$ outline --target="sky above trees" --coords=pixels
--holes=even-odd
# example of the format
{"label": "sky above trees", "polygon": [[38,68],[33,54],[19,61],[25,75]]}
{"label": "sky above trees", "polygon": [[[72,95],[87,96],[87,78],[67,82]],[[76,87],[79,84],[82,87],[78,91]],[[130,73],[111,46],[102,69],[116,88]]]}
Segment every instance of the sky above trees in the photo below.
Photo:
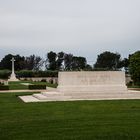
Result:
{"label": "sky above trees", "polygon": [[78,56],[82,56],[86,57],[88,61],[92,61],[95,62],[97,55],[104,51],[108,51],[119,52],[123,57],[127,57],[129,53],[134,53],[135,51],[140,50],[140,1],[138,0],[2,0],[0,3],[0,59],[5,55],[10,53],[14,54],[18,54],[27,56],[31,54],[39,55],[42,57],[50,51],[54,51],[58,52],[63,51],[67,53],[71,53]]}

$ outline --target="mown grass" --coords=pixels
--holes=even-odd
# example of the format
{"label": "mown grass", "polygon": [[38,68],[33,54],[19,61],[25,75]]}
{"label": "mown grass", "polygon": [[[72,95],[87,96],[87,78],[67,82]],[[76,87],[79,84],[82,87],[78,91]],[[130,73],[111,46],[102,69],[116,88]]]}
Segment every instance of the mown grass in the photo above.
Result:
{"label": "mown grass", "polygon": [[84,101],[62,102],[55,102],[33,103],[24,103],[16,96],[26,94],[24,93],[1,93],[0,96],[0,140],[95,140],[93,139],[102,140],[140,140],[140,100],[129,100],[107,101]]}
{"label": "mown grass", "polygon": [[28,83],[40,85],[47,85],[45,86],[56,88],[57,86],[57,84],[52,84],[45,82],[39,82],[25,81],[18,81],[16,82],[9,82],[9,89],[12,90],[21,90],[28,89],[28,86],[27,85],[23,85],[20,83]]}

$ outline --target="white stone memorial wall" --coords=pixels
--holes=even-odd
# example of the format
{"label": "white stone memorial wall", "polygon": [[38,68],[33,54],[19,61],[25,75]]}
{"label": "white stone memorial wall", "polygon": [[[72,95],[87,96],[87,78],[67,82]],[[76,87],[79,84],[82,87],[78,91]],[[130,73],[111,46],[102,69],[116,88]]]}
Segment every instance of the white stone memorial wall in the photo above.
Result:
{"label": "white stone memorial wall", "polygon": [[97,93],[103,93],[107,94],[111,93],[123,93],[127,92],[127,88],[125,84],[125,73],[120,71],[96,71],[87,72],[84,71],[80,72],[59,72],[58,81],[58,91],[62,93],[64,93],[64,95],[70,95],[74,96],[81,94],[81,95],[85,95]]}

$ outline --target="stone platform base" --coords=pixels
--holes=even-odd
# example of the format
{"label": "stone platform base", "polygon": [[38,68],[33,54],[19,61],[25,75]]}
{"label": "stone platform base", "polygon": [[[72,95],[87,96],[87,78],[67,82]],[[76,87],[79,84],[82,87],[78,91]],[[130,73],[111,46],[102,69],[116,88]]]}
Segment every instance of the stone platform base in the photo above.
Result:
{"label": "stone platform base", "polygon": [[65,96],[65,95],[58,92],[44,92],[37,94],[30,95],[26,96],[19,96],[19,98],[23,101],[27,103],[30,102],[41,102],[58,101],[70,101],[87,100],[114,100],[131,99],[140,99],[140,91],[133,91],[131,90],[126,93],[112,94],[95,94],[91,96],[90,95],[84,96],[76,96],[78,97],[74,96],[75,97],[71,96]]}
{"label": "stone platform base", "polygon": [[10,79],[7,80],[10,82],[15,82],[20,80],[16,78],[15,74],[11,74]]}

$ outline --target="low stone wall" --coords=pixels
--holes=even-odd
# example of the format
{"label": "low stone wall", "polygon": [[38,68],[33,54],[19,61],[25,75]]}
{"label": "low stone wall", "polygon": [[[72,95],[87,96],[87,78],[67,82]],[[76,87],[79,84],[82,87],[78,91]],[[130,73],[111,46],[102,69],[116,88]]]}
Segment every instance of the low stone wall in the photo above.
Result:
{"label": "low stone wall", "polygon": [[26,80],[38,82],[45,81],[49,83],[56,84],[58,83],[58,78],[56,77],[31,77],[29,78],[20,78],[20,80]]}
{"label": "low stone wall", "polygon": [[[35,81],[39,81],[46,80],[46,82],[57,84],[58,84],[58,78],[56,77],[29,77],[31,78],[27,77],[29,78],[20,78],[20,80],[26,80]],[[126,74],[125,78],[126,78],[125,82],[126,80],[126,84],[130,82],[131,80],[132,82],[131,76],[127,74]]]}

